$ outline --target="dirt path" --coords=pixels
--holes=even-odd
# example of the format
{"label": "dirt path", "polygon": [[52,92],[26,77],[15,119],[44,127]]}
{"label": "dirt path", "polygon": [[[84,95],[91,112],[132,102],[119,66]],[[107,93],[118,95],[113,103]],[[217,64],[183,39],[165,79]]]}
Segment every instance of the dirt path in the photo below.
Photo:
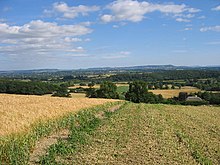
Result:
{"label": "dirt path", "polygon": [[42,138],[42,139],[37,142],[35,147],[33,151],[30,156],[29,164],[31,165],[35,165],[39,162],[39,158],[42,156],[47,154],[47,149],[52,145],[56,143],[57,143],[58,139],[66,140],[68,139],[69,131],[70,130],[65,129],[63,130],[62,130],[58,132],[47,137]]}

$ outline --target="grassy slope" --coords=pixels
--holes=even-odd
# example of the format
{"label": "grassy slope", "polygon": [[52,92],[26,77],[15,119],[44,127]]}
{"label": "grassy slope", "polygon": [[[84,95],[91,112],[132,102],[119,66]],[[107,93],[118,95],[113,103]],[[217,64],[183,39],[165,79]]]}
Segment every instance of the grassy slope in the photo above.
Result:
{"label": "grassy slope", "polygon": [[65,164],[114,164],[199,164],[220,164],[220,107],[192,107],[161,105],[133,104],[129,102],[124,108],[117,112],[109,119],[104,121],[104,123],[92,134],[88,137],[86,145],[79,145],[78,148],[77,154],[71,155],[64,159]]}

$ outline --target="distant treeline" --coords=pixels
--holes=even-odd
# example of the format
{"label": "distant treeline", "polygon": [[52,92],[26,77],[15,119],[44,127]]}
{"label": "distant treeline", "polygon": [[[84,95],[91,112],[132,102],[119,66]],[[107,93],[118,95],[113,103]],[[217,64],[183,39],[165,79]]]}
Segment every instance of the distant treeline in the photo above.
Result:
{"label": "distant treeline", "polygon": [[148,82],[156,81],[171,80],[179,80],[196,79],[200,79],[215,78],[219,78],[220,80],[220,71],[211,71],[191,70],[174,70],[172,71],[165,71],[150,73],[126,73],[113,75],[109,77],[105,78],[107,79],[105,80],[117,82],[118,81],[133,81],[140,80]]}
{"label": "distant treeline", "polygon": [[120,70],[112,72],[104,71],[90,71],[86,70],[86,71],[81,70],[83,71],[78,71],[48,72],[27,74],[17,74],[13,75],[9,74],[3,75],[0,74],[0,77],[11,79],[25,80],[38,81],[47,81],[56,83],[59,82],[71,82],[75,83],[88,82],[102,83],[104,81],[110,81],[114,82],[123,81],[129,82],[133,81],[140,80],[147,82],[153,82],[171,80],[182,80],[203,79],[212,78],[219,79],[220,81],[220,71],[218,70],[160,70],[149,72],[145,70],[135,71],[134,70],[120,71]]}
{"label": "distant treeline", "polygon": [[0,80],[0,93],[16,94],[20,94],[37,95],[50,94],[59,89],[59,86],[50,83],[40,82],[26,82],[22,81],[8,80]]}

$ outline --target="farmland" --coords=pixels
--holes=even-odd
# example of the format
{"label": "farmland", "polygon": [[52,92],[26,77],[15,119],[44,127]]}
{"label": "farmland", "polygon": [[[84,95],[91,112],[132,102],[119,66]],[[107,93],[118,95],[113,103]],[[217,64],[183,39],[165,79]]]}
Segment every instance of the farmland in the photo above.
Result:
{"label": "farmland", "polygon": [[[179,80],[170,79],[178,75],[166,72],[167,76],[165,80],[154,77],[157,73],[150,79],[150,73],[136,74],[132,74],[129,80],[127,75],[115,74],[102,80],[101,75],[93,79],[88,75],[52,77],[44,77],[42,81],[31,80],[23,83],[23,78],[8,80],[2,80],[1,93],[9,93],[7,94],[0,94],[0,164],[74,164],[185,164],[220,164],[220,148],[219,144],[220,138],[220,122],[219,94],[206,93],[206,89],[217,90],[219,79],[211,77],[208,79],[183,79],[179,76]],[[181,100],[182,96],[171,99],[167,99],[179,95],[179,92],[187,92],[191,97],[190,93],[204,99],[204,106],[180,106],[180,104],[187,105],[185,100]],[[145,75],[145,81],[132,81]],[[108,78],[116,78],[118,81],[106,81]],[[132,101],[140,104],[131,103],[124,100]],[[26,94],[35,94],[44,96],[36,96]],[[13,84],[14,80],[19,86]],[[132,83],[134,88],[130,90]],[[97,99],[97,97],[109,99]],[[96,98],[85,98],[92,96]],[[14,93],[24,95],[14,95]],[[157,95],[161,94],[164,98]],[[128,81],[131,84],[129,88]],[[114,98],[117,100],[113,100],[109,98]]]}
{"label": "farmland", "polygon": [[67,141],[60,140],[56,145],[52,145],[48,150],[48,154],[41,157],[40,164],[128,164],[212,164],[220,164],[220,134],[219,136],[220,128],[220,108],[205,106],[199,107],[185,106],[142,104],[125,103],[120,108],[109,112],[101,113],[105,108],[89,113],[83,113],[81,118],[76,119],[78,124],[70,126],[70,135]]}
{"label": "farmland", "polygon": [[202,91],[197,88],[188,86],[184,86],[186,87],[182,87],[181,89],[171,89],[155,90],[149,90],[150,92],[154,92],[152,93],[159,95],[157,94],[161,94],[164,98],[169,98],[176,97],[178,96],[180,92],[187,92],[188,94],[193,93],[195,93],[200,91]]}
{"label": "farmland", "polygon": [[31,126],[33,124],[40,121],[48,120],[58,118],[70,112],[76,112],[83,108],[88,108],[93,106],[102,104],[107,102],[116,101],[114,100],[97,99],[79,98],[75,99],[69,98],[58,98],[50,97],[32,96],[16,95],[0,94],[0,122],[1,120],[0,129],[0,136],[3,136],[28,130]]}
{"label": "farmland", "polygon": [[[161,94],[163,97],[167,99],[167,98],[171,98],[176,97],[178,96],[180,92],[187,92],[188,94],[193,93],[195,93],[201,91],[201,90],[195,87],[188,86],[184,86],[180,89],[159,89],[149,90],[149,92],[151,92],[157,95]],[[129,85],[127,84],[122,84],[116,83],[117,87],[117,92],[120,94],[122,94],[128,91],[129,87]],[[76,94],[72,93],[71,96],[74,97],[79,98],[80,96],[80,98],[86,95],[80,94]],[[86,89],[89,87],[87,86],[81,86],[77,85],[73,87],[70,87],[70,89],[73,88],[78,88],[80,87]],[[99,85],[95,85],[94,88],[98,89],[100,87]]]}

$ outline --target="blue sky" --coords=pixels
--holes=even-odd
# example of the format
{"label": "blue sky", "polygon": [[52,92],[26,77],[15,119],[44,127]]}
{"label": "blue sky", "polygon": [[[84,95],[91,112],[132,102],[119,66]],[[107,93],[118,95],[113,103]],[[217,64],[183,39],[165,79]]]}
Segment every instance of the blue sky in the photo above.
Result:
{"label": "blue sky", "polygon": [[142,1],[130,0],[104,0],[106,1],[70,0],[57,1],[51,0],[0,0],[0,70],[33,69],[47,68],[68,69],[111,66],[126,66],[155,64],[192,65],[220,65],[220,0],[187,0],[183,1],[177,0],[164,1],[160,0],[146,0]]}

